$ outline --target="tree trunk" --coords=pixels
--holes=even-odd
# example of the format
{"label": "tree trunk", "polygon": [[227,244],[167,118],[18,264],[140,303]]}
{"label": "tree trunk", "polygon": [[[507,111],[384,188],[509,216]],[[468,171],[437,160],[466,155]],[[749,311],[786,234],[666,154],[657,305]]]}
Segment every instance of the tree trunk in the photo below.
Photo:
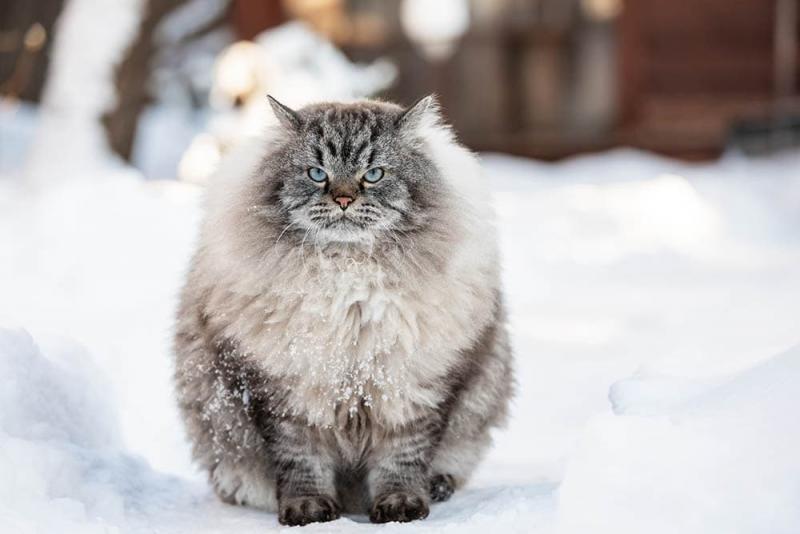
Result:
{"label": "tree trunk", "polygon": [[175,9],[188,0],[148,0],[137,35],[124,57],[116,69],[114,80],[117,99],[113,108],[103,114],[102,121],[112,150],[126,160],[130,162],[134,139],[139,118],[149,100],[148,87],[153,60],[157,51],[155,36],[156,30],[161,22]]}
{"label": "tree trunk", "polygon": [[[52,42],[53,29],[56,21],[63,8],[64,0],[1,0],[0,5],[0,94],[35,102],[39,101],[46,76]],[[37,23],[43,31],[44,42],[36,44],[26,41],[26,36]]]}

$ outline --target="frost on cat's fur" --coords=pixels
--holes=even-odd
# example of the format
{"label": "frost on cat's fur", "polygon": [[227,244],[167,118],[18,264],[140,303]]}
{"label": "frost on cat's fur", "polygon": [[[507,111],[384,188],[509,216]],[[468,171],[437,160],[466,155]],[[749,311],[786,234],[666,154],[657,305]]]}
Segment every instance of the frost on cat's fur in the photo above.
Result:
{"label": "frost on cat's fur", "polygon": [[197,460],[206,470],[219,496],[227,501],[278,510],[281,523],[298,524],[335,518],[341,511],[368,512],[374,522],[424,518],[431,499],[442,500],[466,480],[487,447],[490,428],[502,421],[511,391],[511,365],[499,285],[496,243],[487,191],[476,158],[456,142],[449,128],[442,124],[435,101],[429,96],[407,110],[388,103],[318,104],[294,111],[272,100],[279,122],[265,139],[255,140],[233,155],[209,188],[206,217],[179,311],[176,339],[178,394]]}

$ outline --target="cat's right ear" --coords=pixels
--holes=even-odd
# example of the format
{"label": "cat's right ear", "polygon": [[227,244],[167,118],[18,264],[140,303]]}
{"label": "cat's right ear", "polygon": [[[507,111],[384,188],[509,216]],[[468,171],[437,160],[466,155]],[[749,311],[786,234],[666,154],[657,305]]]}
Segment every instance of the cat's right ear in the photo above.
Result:
{"label": "cat's right ear", "polygon": [[287,106],[278,101],[270,95],[266,95],[274,113],[279,122],[288,130],[296,131],[300,129],[302,125],[302,119],[298,113]]}
{"label": "cat's right ear", "polygon": [[435,96],[431,94],[420,99],[411,106],[402,112],[398,118],[396,123],[399,128],[409,130],[415,129],[426,123],[435,124],[441,121],[439,104]]}

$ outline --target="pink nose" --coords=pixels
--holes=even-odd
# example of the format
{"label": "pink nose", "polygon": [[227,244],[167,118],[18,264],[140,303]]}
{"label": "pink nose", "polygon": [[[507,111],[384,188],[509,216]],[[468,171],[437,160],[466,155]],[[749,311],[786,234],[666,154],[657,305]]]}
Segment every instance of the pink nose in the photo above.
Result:
{"label": "pink nose", "polygon": [[339,196],[334,199],[337,204],[339,204],[340,208],[344,211],[348,206],[354,199],[352,197],[346,196]]}

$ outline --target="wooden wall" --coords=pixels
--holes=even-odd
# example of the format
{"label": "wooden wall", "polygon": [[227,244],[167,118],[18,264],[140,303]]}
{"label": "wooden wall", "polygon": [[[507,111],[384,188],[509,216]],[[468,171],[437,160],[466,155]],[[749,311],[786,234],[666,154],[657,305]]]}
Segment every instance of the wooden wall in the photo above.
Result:
{"label": "wooden wall", "polygon": [[690,3],[668,0],[629,0],[619,21],[620,89],[620,114],[618,138],[622,141],[667,153],[699,158],[716,155],[722,149],[731,123],[741,118],[767,116],[771,113],[775,86],[773,54],[775,3],[767,0],[694,0]]}

